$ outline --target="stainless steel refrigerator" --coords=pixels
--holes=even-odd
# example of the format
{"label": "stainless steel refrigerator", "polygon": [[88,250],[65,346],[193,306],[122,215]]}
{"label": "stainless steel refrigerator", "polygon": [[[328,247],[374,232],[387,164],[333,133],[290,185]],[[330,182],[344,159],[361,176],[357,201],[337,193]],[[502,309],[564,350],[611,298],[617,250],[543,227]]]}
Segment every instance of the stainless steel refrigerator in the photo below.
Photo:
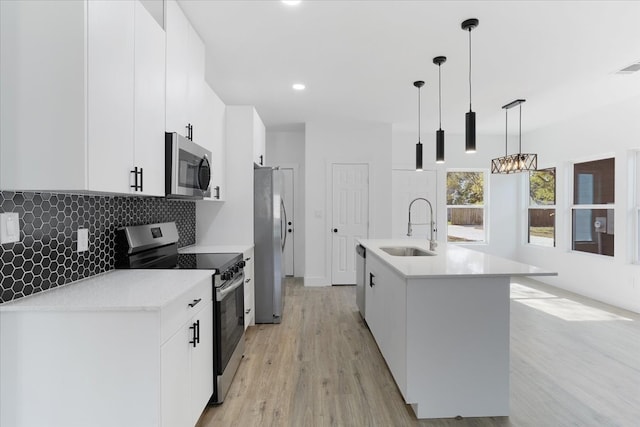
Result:
{"label": "stainless steel refrigerator", "polygon": [[255,250],[254,254],[255,318],[255,323],[281,323],[284,304],[284,265],[283,249],[286,243],[286,212],[282,198],[284,183],[282,173],[276,168],[263,167],[254,169],[254,238]]}

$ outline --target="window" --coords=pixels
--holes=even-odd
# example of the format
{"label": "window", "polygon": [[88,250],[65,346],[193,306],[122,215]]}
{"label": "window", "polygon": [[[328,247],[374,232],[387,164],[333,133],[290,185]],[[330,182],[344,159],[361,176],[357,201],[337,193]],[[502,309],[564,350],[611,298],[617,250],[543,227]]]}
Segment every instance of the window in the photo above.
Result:
{"label": "window", "polygon": [[556,183],[556,172],[555,168],[550,168],[536,171],[531,171],[529,175],[529,197],[528,220],[528,243],[542,246],[555,247]]}
{"label": "window", "polygon": [[485,172],[459,171],[447,172],[447,242],[486,242],[485,216]]}
{"label": "window", "polygon": [[614,218],[615,158],[607,158],[598,160],[573,164],[573,204],[571,209],[572,221],[572,250],[610,256],[614,256]]}

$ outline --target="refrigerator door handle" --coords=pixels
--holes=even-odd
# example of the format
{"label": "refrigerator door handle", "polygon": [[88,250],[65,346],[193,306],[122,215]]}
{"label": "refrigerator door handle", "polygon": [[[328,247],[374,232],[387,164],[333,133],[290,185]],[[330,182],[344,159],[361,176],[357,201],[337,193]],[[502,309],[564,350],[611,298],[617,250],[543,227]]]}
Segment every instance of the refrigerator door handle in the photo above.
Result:
{"label": "refrigerator door handle", "polygon": [[282,250],[283,252],[286,244],[287,235],[286,231],[287,215],[286,210],[283,199],[281,197],[280,201],[281,205],[281,213],[282,211],[281,220],[281,241]]}

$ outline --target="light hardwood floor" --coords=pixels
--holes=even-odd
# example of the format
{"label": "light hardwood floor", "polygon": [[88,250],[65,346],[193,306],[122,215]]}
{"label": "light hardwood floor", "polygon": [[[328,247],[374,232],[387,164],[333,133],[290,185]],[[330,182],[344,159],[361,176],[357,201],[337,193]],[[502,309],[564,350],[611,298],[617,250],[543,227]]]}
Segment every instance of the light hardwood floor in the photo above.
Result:
{"label": "light hardwood floor", "polygon": [[289,280],[286,286],[285,311],[281,325],[258,325],[248,329],[245,355],[224,404],[206,409],[197,427],[232,426],[359,426],[533,426],[537,427],[566,426],[638,426],[640,419],[640,316],[528,280],[520,280],[512,284],[511,320],[511,417],[417,420],[409,406],[405,405],[369,331],[357,312],[354,287],[305,288],[297,280]]}

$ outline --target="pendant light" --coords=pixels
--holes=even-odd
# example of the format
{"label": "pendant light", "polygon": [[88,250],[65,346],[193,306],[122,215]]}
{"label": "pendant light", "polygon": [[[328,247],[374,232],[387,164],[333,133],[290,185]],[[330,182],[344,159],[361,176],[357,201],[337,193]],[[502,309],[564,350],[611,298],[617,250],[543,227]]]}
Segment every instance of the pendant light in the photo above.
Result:
{"label": "pendant light", "polygon": [[420,126],[420,89],[424,86],[425,82],[423,81],[416,81],[412,84],[418,88],[418,142],[416,145],[416,171],[423,171],[422,165],[423,161],[422,160],[422,146],[420,136],[421,131]]}
{"label": "pendant light", "polygon": [[462,21],[461,28],[464,30],[469,32],[469,83],[470,105],[470,111],[465,114],[465,149],[467,153],[476,153],[476,145],[475,112],[472,111],[471,82],[471,31],[478,26],[480,20],[473,18]]}
{"label": "pendant light", "polygon": [[441,76],[440,67],[446,60],[446,56],[438,56],[433,59],[434,64],[438,65],[438,74],[439,72],[438,85],[439,92],[438,94],[439,124],[439,128],[436,133],[436,163],[444,163],[445,159],[444,150],[445,152],[444,143],[445,137],[445,133],[441,126]]}
{"label": "pendant light", "polygon": [[[527,100],[523,99],[517,99],[501,107],[505,110],[505,156],[492,159],[491,164],[491,174],[508,174],[528,171],[537,170],[537,154],[526,153],[522,153],[521,142],[521,132],[522,104]],[[517,154],[507,155],[507,147],[508,135],[507,131],[508,121],[508,110],[519,105],[519,150]]]}

